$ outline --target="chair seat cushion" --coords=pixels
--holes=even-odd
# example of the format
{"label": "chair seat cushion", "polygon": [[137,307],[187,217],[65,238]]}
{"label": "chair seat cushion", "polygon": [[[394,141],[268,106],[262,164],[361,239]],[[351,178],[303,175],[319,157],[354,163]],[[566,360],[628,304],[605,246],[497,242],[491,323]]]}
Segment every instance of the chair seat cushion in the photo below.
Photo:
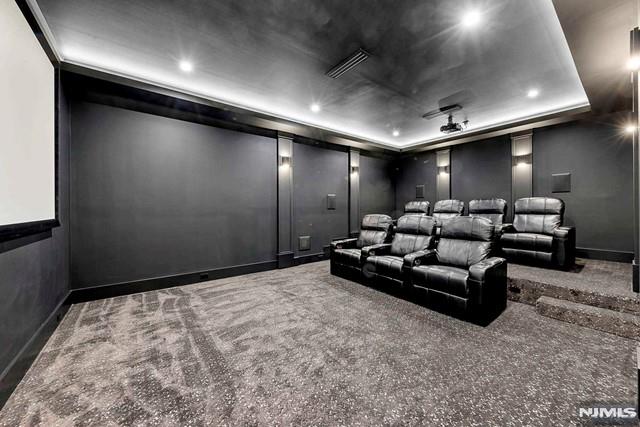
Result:
{"label": "chair seat cushion", "polygon": [[355,266],[359,266],[360,262],[361,254],[361,249],[350,248],[348,249],[335,249],[333,256],[334,256],[334,261],[340,264],[347,265]]}
{"label": "chair seat cushion", "polygon": [[467,286],[468,271],[457,267],[437,265],[424,265],[412,268],[412,281],[414,285],[439,291],[449,294],[461,297],[468,297],[468,284]]}
{"label": "chair seat cushion", "polygon": [[366,277],[372,274],[380,275],[401,280],[402,276],[403,258],[397,256],[387,255],[385,256],[369,256],[366,260],[363,269]]}
{"label": "chair seat cushion", "polygon": [[549,235],[530,233],[504,233],[500,240],[502,247],[507,248],[520,249],[541,252],[552,252],[553,248],[553,237]]}

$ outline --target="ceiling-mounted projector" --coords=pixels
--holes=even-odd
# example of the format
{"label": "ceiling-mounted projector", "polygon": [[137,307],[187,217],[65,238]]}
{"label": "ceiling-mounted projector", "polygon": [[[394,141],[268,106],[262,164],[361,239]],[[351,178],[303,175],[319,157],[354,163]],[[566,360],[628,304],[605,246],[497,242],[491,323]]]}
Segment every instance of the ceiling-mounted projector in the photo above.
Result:
{"label": "ceiling-mounted projector", "polygon": [[462,124],[454,122],[452,112],[461,110],[462,106],[458,104],[454,104],[452,105],[448,105],[425,113],[422,117],[429,120],[441,115],[448,114],[448,123],[440,127],[440,131],[443,133],[448,134],[456,132],[460,132],[467,128],[468,120],[464,120]]}
{"label": "ceiling-mounted projector", "polygon": [[462,124],[453,122],[453,117],[450,113],[449,115],[447,124],[444,125],[440,127],[440,132],[447,134],[453,133],[456,132],[460,132],[466,128],[468,124],[468,120],[465,120]]}

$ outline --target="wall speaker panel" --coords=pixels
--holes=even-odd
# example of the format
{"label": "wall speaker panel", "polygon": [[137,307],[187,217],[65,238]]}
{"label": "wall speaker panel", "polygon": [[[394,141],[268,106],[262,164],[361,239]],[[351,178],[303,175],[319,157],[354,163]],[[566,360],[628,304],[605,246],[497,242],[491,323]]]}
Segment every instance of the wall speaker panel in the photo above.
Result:
{"label": "wall speaker panel", "polygon": [[303,251],[310,250],[310,243],[311,236],[299,236],[298,242],[299,244],[298,250]]}
{"label": "wall speaker panel", "polygon": [[336,208],[336,195],[334,194],[327,194],[327,209],[330,210],[335,210]]}
{"label": "wall speaker panel", "polygon": [[555,193],[567,192],[571,192],[571,173],[560,173],[558,174],[552,174],[552,192]]}

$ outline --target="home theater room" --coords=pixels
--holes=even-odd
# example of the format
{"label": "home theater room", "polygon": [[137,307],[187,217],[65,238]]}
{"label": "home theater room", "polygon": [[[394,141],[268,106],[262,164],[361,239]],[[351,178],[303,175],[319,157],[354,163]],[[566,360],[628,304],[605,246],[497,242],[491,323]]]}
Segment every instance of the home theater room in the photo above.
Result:
{"label": "home theater room", "polygon": [[341,425],[510,426],[639,425],[640,355],[640,141],[638,134],[640,47],[640,0],[182,0],[0,0],[0,426],[96,426]]}

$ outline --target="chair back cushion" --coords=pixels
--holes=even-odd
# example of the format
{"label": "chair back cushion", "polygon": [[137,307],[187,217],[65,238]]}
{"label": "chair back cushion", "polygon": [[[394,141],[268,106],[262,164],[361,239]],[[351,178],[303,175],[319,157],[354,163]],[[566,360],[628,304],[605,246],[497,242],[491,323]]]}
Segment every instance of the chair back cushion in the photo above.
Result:
{"label": "chair back cushion", "polygon": [[404,209],[404,214],[420,214],[429,215],[430,209],[430,205],[429,201],[423,200],[425,201],[411,201],[405,204]]}
{"label": "chair back cushion", "polygon": [[494,227],[489,219],[478,217],[455,217],[443,223],[440,234],[440,239],[437,246],[437,252],[438,262],[442,264],[463,268],[467,268],[472,265],[485,259],[490,255],[492,249],[494,236]]}
{"label": "chair back cushion", "polygon": [[399,218],[395,231],[390,252],[391,255],[403,257],[405,255],[418,251],[427,249],[431,247],[435,233],[435,221],[433,217],[422,215],[409,214]]}
{"label": "chair back cushion", "polygon": [[520,198],[515,202],[514,217],[513,225],[517,232],[545,234],[552,235],[555,229],[563,224],[564,203],[561,199],[542,197]]}
{"label": "chair back cushion", "polygon": [[392,219],[389,215],[375,214],[370,214],[363,217],[360,233],[357,242],[357,247],[360,248],[377,244],[384,243],[389,240],[392,224]]}
{"label": "chair back cushion", "polygon": [[469,201],[469,216],[474,217],[481,217],[486,218],[493,222],[494,225],[502,225],[507,211],[507,202],[503,199],[477,199]]}
{"label": "chair back cushion", "polygon": [[462,215],[464,208],[464,202],[458,200],[452,199],[450,200],[440,200],[434,205],[433,214],[434,217],[441,220],[456,217]]}

